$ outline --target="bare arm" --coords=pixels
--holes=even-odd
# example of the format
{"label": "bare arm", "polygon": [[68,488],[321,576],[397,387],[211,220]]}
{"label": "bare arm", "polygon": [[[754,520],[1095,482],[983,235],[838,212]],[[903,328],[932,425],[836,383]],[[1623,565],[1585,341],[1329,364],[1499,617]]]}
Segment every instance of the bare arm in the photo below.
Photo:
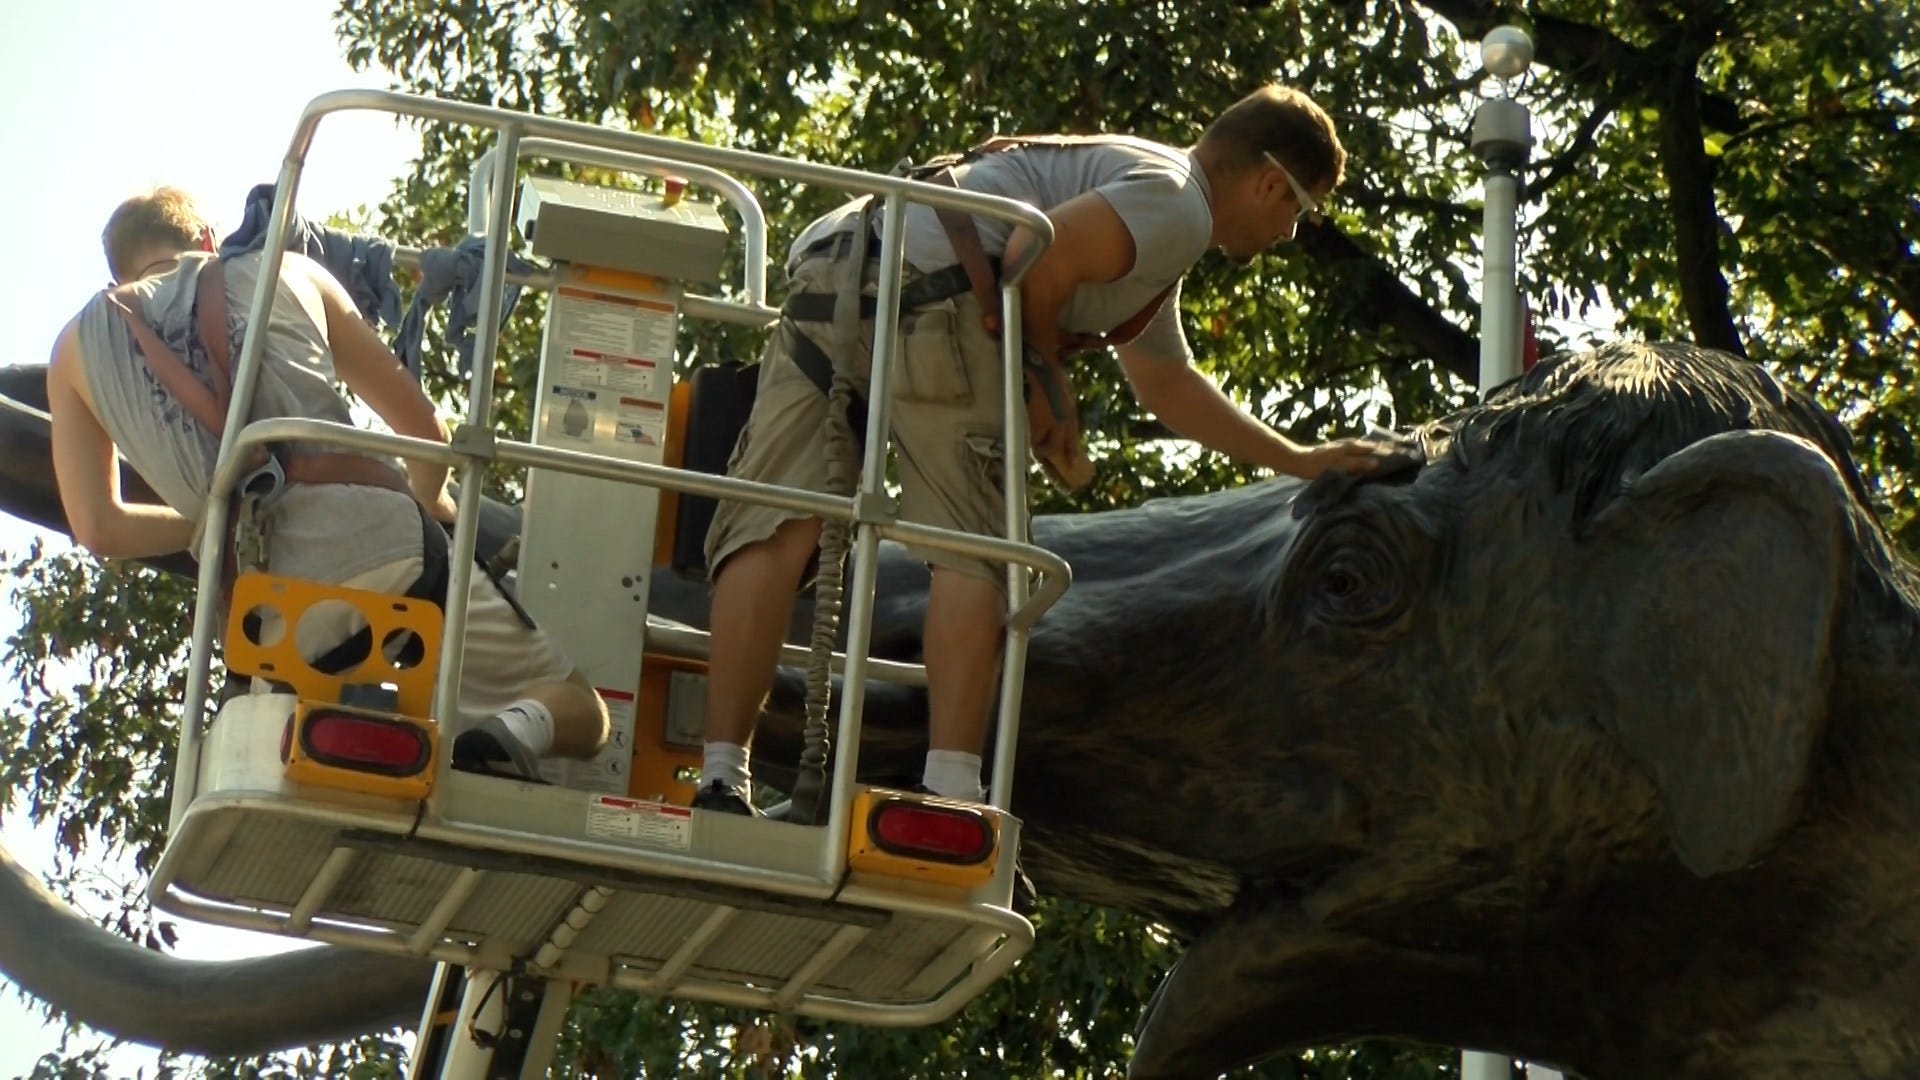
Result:
{"label": "bare arm", "polygon": [[1304,449],[1247,413],[1193,366],[1183,362],[1170,362],[1158,356],[1145,355],[1131,346],[1121,346],[1117,350],[1123,369],[1141,405],[1178,434],[1232,458],[1289,474],[1299,467]]}
{"label": "bare arm", "polygon": [[[1021,283],[1024,341],[1046,358],[1057,359],[1060,347],[1060,316],[1080,285],[1117,281],[1132,269],[1136,254],[1133,237],[1122,219],[1103,196],[1089,191],[1046,211],[1056,230],[1054,239]],[[1032,233],[1017,228],[1009,239],[1003,257],[1003,266],[1015,262],[1033,243]]]}
{"label": "bare arm", "polygon": [[[315,271],[310,277],[320,292],[327,321],[327,332],[336,370],[345,384],[397,434],[444,443],[449,439],[430,401],[415,380],[362,317],[339,283],[324,271]],[[410,486],[416,498],[443,520],[452,519],[453,504],[446,493],[447,465],[408,458],[407,467]]]}
{"label": "bare arm", "polygon": [[[1232,458],[1297,476],[1310,477],[1331,467],[1360,472],[1372,470],[1382,450],[1367,443],[1339,442],[1303,448],[1242,410],[1191,365],[1144,351],[1135,345],[1117,349],[1124,370],[1141,404],[1175,431]],[[1079,286],[1117,280],[1133,269],[1136,253],[1133,236],[1119,215],[1103,197],[1090,191],[1047,211],[1055,227],[1055,239],[1022,282],[1023,329],[1028,343],[1050,359],[1058,356],[1060,315]],[[1004,263],[1012,263],[1032,242],[1031,234],[1017,229],[1005,249]]]}
{"label": "bare arm", "polygon": [[[1027,370],[1032,451],[1058,480],[1071,490],[1086,483],[1093,473],[1081,446],[1077,407],[1067,400],[1074,392],[1062,366],[1060,317],[1078,288],[1086,284],[1117,280],[1132,268],[1136,250],[1131,232],[1109,203],[1097,193],[1087,192],[1046,211],[1054,226],[1055,240],[1042,253],[1021,283],[1023,337],[1030,356],[1037,355],[1045,366]],[[1002,265],[1010,264],[1031,247],[1033,235],[1019,228],[1009,238]]]}
{"label": "bare arm", "polygon": [[1232,458],[1289,475],[1310,478],[1331,468],[1355,472],[1370,472],[1389,448],[1371,443],[1343,440],[1306,448],[1294,442],[1239,407],[1198,370],[1185,362],[1149,353],[1134,345],[1117,348],[1122,367],[1141,405],[1177,433]]}
{"label": "bare arm", "polygon": [[138,558],[169,554],[188,548],[194,525],[170,507],[123,503],[115,447],[94,412],[86,387],[77,323],[70,323],[62,332],[50,360],[47,378],[52,431],[51,437],[57,487],[74,539],[101,558]]}

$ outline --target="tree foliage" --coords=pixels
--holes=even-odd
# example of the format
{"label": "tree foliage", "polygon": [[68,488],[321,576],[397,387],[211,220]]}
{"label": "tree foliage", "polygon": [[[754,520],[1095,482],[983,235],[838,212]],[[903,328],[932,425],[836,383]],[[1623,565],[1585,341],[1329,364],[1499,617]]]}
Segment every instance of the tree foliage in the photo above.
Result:
{"label": "tree foliage", "polygon": [[[525,0],[343,0],[337,23],[345,55],[409,90],[872,170],[1012,132],[1120,130],[1185,145],[1220,108],[1269,78],[1304,87],[1333,113],[1353,158],[1327,222],[1248,268],[1203,260],[1184,291],[1184,320],[1204,370],[1270,422],[1305,439],[1427,419],[1470,397],[1478,334],[1479,169],[1466,140],[1480,78],[1473,43],[1491,26],[1514,21],[1533,34],[1539,61],[1515,91],[1533,112],[1538,143],[1522,213],[1522,280],[1547,350],[1621,337],[1688,339],[1742,352],[1814,392],[1851,425],[1864,466],[1903,543],[1920,538],[1913,438],[1920,400],[1908,358],[1920,353],[1920,142],[1913,119],[1920,74],[1920,5],[1913,1],[1541,0],[1523,5],[1477,0],[1146,0],[1122,5],[1026,0],[899,5],[881,0]],[[953,1025],[909,1033],[809,1029],[597,992],[573,1014],[565,1056],[570,1074],[1105,1076],[1122,1067],[1133,1017],[1174,947],[1139,921],[1062,902],[1044,908],[1039,950]],[[150,867],[161,841],[182,638],[181,587],[151,573],[34,552],[14,568],[29,621],[7,656],[23,704],[0,715],[0,767],[35,817],[51,817],[74,849],[91,833]],[[1048,493],[1047,508],[1098,508],[1244,481],[1247,471],[1172,441],[1133,403],[1112,363],[1079,368],[1100,477],[1072,502]],[[481,144],[469,133],[425,124],[422,157],[381,208],[383,231],[398,242],[450,243],[464,230],[465,179]],[[1263,1076],[1437,1076],[1442,1054],[1372,1046],[1278,1061]],[[496,381],[507,424],[524,428],[540,303],[531,297],[515,320]],[[840,194],[755,185],[780,245]],[[689,327],[685,359],[748,358],[756,343],[738,330]],[[445,358],[427,374],[430,389],[451,400],[462,384]],[[70,692],[49,677],[60,663],[82,678]]]}

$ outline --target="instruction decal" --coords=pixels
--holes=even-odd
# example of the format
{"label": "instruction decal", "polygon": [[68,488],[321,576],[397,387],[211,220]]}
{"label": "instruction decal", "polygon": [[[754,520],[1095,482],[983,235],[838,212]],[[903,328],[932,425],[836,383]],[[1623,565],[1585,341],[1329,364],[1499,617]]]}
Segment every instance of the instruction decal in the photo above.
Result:
{"label": "instruction decal", "polygon": [[657,402],[622,395],[618,400],[614,433],[615,441],[633,446],[659,448],[664,447],[666,436],[666,409]]}
{"label": "instruction decal", "polygon": [[549,388],[546,403],[545,431],[552,439],[588,444],[594,441],[601,404],[599,392],[589,387],[554,385]]}
{"label": "instruction decal", "polygon": [[587,835],[593,838],[637,843],[680,850],[689,849],[691,841],[691,809],[665,804],[609,795],[594,795],[589,798],[586,828]]}
{"label": "instruction decal", "polygon": [[657,398],[665,397],[667,372],[671,370],[677,320],[676,308],[669,302],[639,299],[563,287],[558,292],[550,322],[550,347],[554,376],[570,384],[595,387]]}

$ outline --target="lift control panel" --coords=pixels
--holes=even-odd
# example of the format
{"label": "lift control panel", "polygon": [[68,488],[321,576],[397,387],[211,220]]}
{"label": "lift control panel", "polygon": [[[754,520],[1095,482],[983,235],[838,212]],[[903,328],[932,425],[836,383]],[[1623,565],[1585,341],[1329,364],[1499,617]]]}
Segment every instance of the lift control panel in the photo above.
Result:
{"label": "lift control panel", "polygon": [[690,284],[713,284],[719,282],[729,236],[724,220],[711,203],[681,197],[675,189],[654,193],[583,184],[555,178],[534,176],[522,183],[517,226],[535,255],[571,264],[634,272]]}
{"label": "lift control panel", "polygon": [[[531,177],[522,186],[518,226],[535,251],[553,259],[556,269],[541,351],[532,436],[534,444],[655,465],[667,463],[680,303],[688,281],[716,276],[730,235],[715,209],[694,200]],[[643,664],[648,595],[664,495],[657,488],[535,468],[528,473],[519,574],[519,596],[531,615],[591,680],[608,705],[613,734],[605,751],[589,762],[548,761],[547,778],[565,786],[683,804],[690,800],[696,757],[690,749],[669,750],[659,736],[664,712],[698,712],[703,673],[681,671],[670,688],[642,686],[642,679],[667,680],[674,674],[661,663]]]}

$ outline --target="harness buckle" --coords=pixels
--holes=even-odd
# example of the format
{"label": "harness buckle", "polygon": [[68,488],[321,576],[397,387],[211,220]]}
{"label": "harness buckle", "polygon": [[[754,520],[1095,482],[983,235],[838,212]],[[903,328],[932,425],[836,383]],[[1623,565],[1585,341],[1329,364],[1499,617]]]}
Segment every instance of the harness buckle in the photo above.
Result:
{"label": "harness buckle", "polygon": [[287,482],[285,470],[276,454],[268,453],[262,464],[242,478],[237,489],[237,494],[270,501],[285,487]]}
{"label": "harness buckle", "polygon": [[236,515],[233,540],[237,567],[241,572],[266,568],[271,535],[268,509],[287,484],[285,470],[277,454],[268,453],[263,463],[243,478],[235,493],[240,501]]}
{"label": "harness buckle", "polygon": [[242,572],[263,569],[266,565],[271,531],[266,512],[266,501],[253,493],[240,495],[240,504],[236,518],[233,542],[237,569]]}

